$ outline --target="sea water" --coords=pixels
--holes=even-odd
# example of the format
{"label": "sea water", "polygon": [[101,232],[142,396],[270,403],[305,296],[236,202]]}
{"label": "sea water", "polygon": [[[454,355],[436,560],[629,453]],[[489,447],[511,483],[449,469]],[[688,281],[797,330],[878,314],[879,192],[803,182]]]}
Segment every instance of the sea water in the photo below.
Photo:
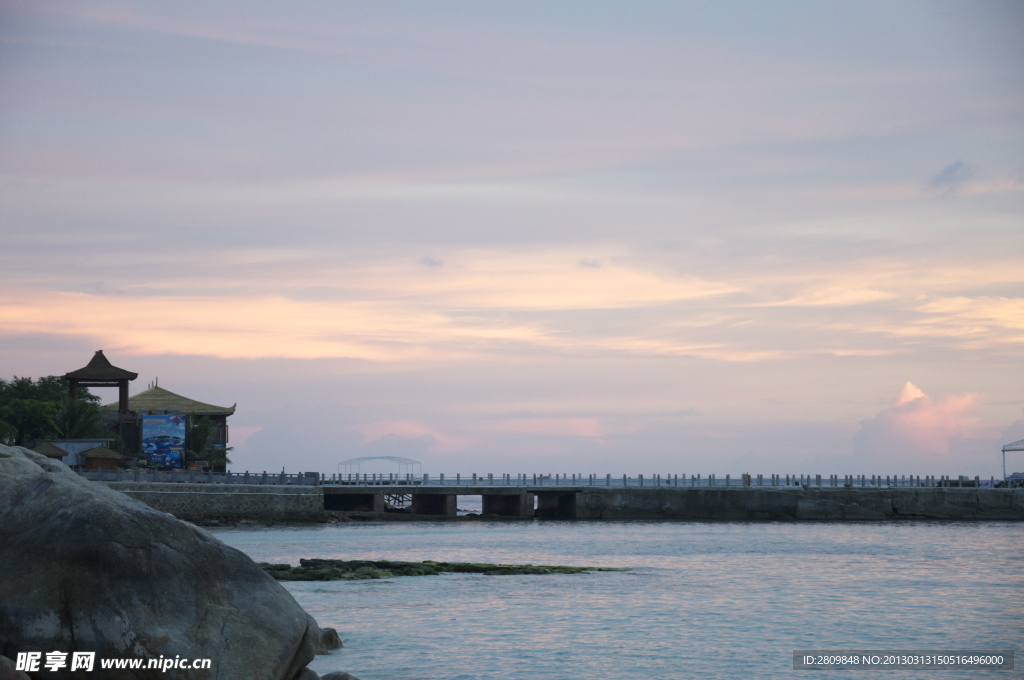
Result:
{"label": "sea water", "polygon": [[344,669],[363,680],[519,679],[548,680],[591,678],[606,680],[690,678],[850,678],[851,674],[903,678],[947,678],[1024,677],[1024,657],[1016,660],[1016,671],[797,671],[791,666],[794,649],[901,650],[1014,649],[1024,656],[1024,526],[1013,523],[797,523],[577,522],[460,522],[436,523],[356,523],[298,528],[218,529],[214,535],[259,561],[297,564],[300,558],[424,560],[615,567],[630,571],[564,575],[493,576],[461,574],[362,581],[288,582],[283,584],[320,624],[338,629],[346,647],[315,659],[310,667],[321,673]]}

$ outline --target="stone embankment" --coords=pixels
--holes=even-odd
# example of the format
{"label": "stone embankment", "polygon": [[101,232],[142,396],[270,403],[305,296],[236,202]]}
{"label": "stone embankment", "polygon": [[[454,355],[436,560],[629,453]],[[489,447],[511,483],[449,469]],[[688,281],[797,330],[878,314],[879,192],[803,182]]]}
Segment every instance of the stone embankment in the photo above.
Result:
{"label": "stone embankment", "polygon": [[262,522],[313,522],[326,520],[322,487],[312,486],[221,484],[176,484],[122,481],[101,483],[157,510],[171,514],[180,519],[196,523],[249,521]]}

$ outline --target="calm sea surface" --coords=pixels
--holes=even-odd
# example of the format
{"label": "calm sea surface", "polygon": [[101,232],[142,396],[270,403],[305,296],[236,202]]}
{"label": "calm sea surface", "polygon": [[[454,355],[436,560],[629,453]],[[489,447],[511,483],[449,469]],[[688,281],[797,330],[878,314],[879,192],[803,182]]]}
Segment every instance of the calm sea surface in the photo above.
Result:
{"label": "calm sea surface", "polygon": [[[214,535],[258,561],[298,563],[299,558],[384,559],[583,565],[631,568],[629,572],[536,576],[447,575],[370,581],[284,583],[299,603],[323,625],[337,628],[346,648],[316,659],[310,667],[321,673],[343,669],[362,679],[603,679],[855,677],[940,678],[1024,678],[1024,525],[1008,523],[829,524],[617,522],[461,522],[457,523],[357,523],[310,528],[220,529]],[[1017,649],[1016,671],[793,671],[794,649]]]}

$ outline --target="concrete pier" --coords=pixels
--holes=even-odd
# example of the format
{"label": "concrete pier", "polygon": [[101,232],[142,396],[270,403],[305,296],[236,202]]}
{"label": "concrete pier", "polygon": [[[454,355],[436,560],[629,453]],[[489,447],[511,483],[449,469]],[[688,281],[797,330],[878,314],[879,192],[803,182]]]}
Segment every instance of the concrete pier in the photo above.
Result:
{"label": "concrete pier", "polygon": [[[458,496],[481,496],[483,517],[499,518],[567,520],[610,520],[645,519],[733,521],[853,521],[930,519],[941,520],[995,520],[1024,521],[1024,489],[936,486],[906,487],[862,486],[674,486],[663,485],[637,487],[517,485],[491,486],[341,485],[295,486],[228,484],[174,484],[123,482],[102,482],[157,509],[190,521],[323,521],[330,513],[371,519],[456,519]],[[385,512],[385,496],[402,494],[412,499],[403,513]]]}
{"label": "concrete pier", "polygon": [[575,490],[573,503],[560,495],[556,517],[567,519],[646,519],[776,521],[812,520],[829,521],[901,520],[915,519],[1024,521],[1024,489],[932,488],[855,488],[810,486],[806,487],[754,487],[623,489],[594,489],[582,487]]}

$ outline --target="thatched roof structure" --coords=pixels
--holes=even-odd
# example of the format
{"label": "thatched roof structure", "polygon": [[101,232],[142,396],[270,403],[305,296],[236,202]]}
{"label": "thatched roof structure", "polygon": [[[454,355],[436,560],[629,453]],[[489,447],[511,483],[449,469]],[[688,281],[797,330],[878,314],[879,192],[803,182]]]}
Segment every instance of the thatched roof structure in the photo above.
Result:
{"label": "thatched roof structure", "polygon": [[35,452],[46,456],[50,458],[60,459],[69,454],[69,452],[57,446],[50,442],[45,442],[31,450]]}
{"label": "thatched roof structure", "polygon": [[119,459],[123,458],[123,455],[115,451],[104,446],[98,446],[85,451],[80,454],[86,458],[115,459]]}
{"label": "thatched roof structure", "polygon": [[[138,412],[151,411],[161,413],[167,411],[176,411],[186,415],[205,416],[228,416],[234,414],[237,404],[230,407],[218,406],[197,401],[171,392],[158,386],[154,386],[128,399],[128,409]],[[115,408],[117,403],[108,404],[103,408]]]}

